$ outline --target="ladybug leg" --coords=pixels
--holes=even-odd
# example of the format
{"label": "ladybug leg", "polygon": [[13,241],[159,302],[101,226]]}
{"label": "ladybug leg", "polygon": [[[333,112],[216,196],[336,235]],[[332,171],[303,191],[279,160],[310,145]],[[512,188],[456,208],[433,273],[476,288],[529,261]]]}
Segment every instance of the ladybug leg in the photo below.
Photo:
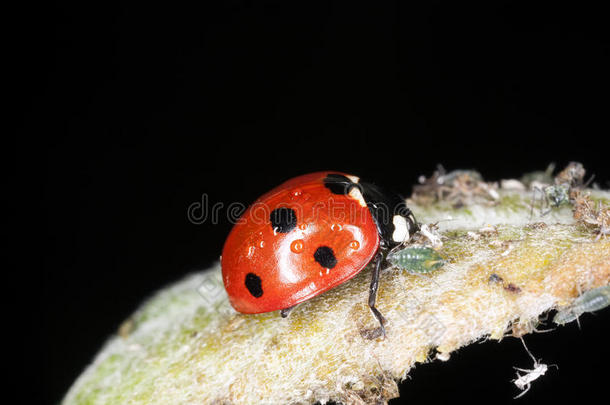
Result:
{"label": "ladybug leg", "polygon": [[387,321],[375,306],[382,263],[384,262],[384,255],[380,251],[374,259],[374,265],[373,274],[369,290],[369,297],[368,304],[373,314],[378,321],[380,325],[378,328],[364,332],[363,336],[369,339],[374,339],[381,336],[385,337],[386,334],[384,325]]}
{"label": "ladybug leg", "polygon": [[284,318],[288,317],[291,312],[296,306],[297,305],[280,310],[281,317]]}

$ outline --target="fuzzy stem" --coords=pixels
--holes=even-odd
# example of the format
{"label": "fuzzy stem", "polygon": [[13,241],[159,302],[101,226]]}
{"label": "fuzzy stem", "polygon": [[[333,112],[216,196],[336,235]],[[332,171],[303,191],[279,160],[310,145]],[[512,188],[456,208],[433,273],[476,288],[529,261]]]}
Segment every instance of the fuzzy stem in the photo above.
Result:
{"label": "fuzzy stem", "polygon": [[[581,292],[610,284],[610,239],[601,237],[598,241],[592,231],[574,221],[570,206],[557,207],[543,217],[530,218],[531,192],[499,190],[495,204],[476,203],[456,208],[445,202],[420,205],[408,203],[422,224],[437,223],[443,244],[438,251],[449,263],[427,275],[412,275],[396,269],[385,270],[381,276],[377,306],[387,321],[387,339],[368,340],[362,337],[361,331],[377,326],[366,304],[371,269],[367,268],[352,280],[299,306],[285,319],[277,312],[254,315],[238,314],[229,306],[218,266],[193,274],[159,291],[122,325],[117,335],[111,338],[67,393],[63,404],[98,404],[119,403],[142,404],[199,403],[311,403],[329,400],[351,403],[372,403],[398,396],[396,381],[404,379],[413,366],[432,357],[447,361],[452,351],[483,338],[500,339],[508,333],[518,336],[531,332],[538,323],[539,316],[552,309],[569,305]],[[592,198],[608,204],[610,192],[591,191]]]}

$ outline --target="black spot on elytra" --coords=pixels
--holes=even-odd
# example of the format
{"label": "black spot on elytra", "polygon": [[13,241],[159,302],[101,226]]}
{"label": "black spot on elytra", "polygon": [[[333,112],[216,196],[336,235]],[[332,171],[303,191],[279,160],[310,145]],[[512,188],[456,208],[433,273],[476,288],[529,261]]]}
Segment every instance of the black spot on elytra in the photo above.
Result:
{"label": "black spot on elytra", "polygon": [[352,182],[349,178],[343,175],[339,174],[328,174],[323,180],[325,187],[329,189],[333,194],[347,195],[350,191],[356,184]]}
{"label": "black spot on elytra", "polygon": [[295,228],[297,224],[297,220],[295,211],[290,208],[283,207],[281,208],[277,208],[272,211],[270,215],[270,220],[272,228],[278,232],[282,233],[286,233],[290,231]]}
{"label": "black spot on elytra", "polygon": [[248,273],[245,278],[245,285],[251,295],[257,298],[261,297],[263,295],[262,284],[260,277],[253,273]]}
{"label": "black spot on elytra", "polygon": [[314,252],[314,258],[322,267],[331,269],[337,264],[337,260],[332,249],[326,246],[321,246]]}

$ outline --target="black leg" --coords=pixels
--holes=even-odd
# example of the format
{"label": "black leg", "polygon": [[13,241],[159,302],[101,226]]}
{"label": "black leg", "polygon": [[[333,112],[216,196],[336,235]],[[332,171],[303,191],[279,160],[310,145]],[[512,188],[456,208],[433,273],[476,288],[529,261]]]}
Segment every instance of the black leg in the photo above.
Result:
{"label": "black leg", "polygon": [[284,318],[288,317],[290,313],[296,306],[297,305],[283,309],[280,311],[282,318]]}
{"label": "black leg", "polygon": [[366,333],[366,337],[372,339],[382,336],[385,338],[385,326],[386,320],[375,306],[382,263],[384,262],[384,256],[382,252],[378,252],[374,260],[375,260],[372,278],[369,291],[369,297],[368,304],[373,314],[378,321],[380,326],[374,330]]}

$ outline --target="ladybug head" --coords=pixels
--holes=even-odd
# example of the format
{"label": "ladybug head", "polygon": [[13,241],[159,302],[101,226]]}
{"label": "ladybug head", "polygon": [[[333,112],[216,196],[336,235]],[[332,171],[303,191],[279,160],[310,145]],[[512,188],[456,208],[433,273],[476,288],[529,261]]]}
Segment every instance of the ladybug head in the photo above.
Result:
{"label": "ladybug head", "polygon": [[385,247],[393,247],[408,240],[414,232],[420,229],[410,209],[406,206],[405,199],[393,192],[383,189],[375,184],[364,182],[360,182],[358,177],[339,174],[329,174],[324,180],[325,186],[335,194],[348,194],[363,201],[368,207],[376,223],[380,238]]}
{"label": "ladybug head", "polygon": [[397,194],[370,183],[364,182],[360,184],[363,196],[376,223],[382,241],[386,247],[392,247],[402,243],[408,240],[414,232],[418,231],[419,227],[413,214],[406,204],[404,198]]}

